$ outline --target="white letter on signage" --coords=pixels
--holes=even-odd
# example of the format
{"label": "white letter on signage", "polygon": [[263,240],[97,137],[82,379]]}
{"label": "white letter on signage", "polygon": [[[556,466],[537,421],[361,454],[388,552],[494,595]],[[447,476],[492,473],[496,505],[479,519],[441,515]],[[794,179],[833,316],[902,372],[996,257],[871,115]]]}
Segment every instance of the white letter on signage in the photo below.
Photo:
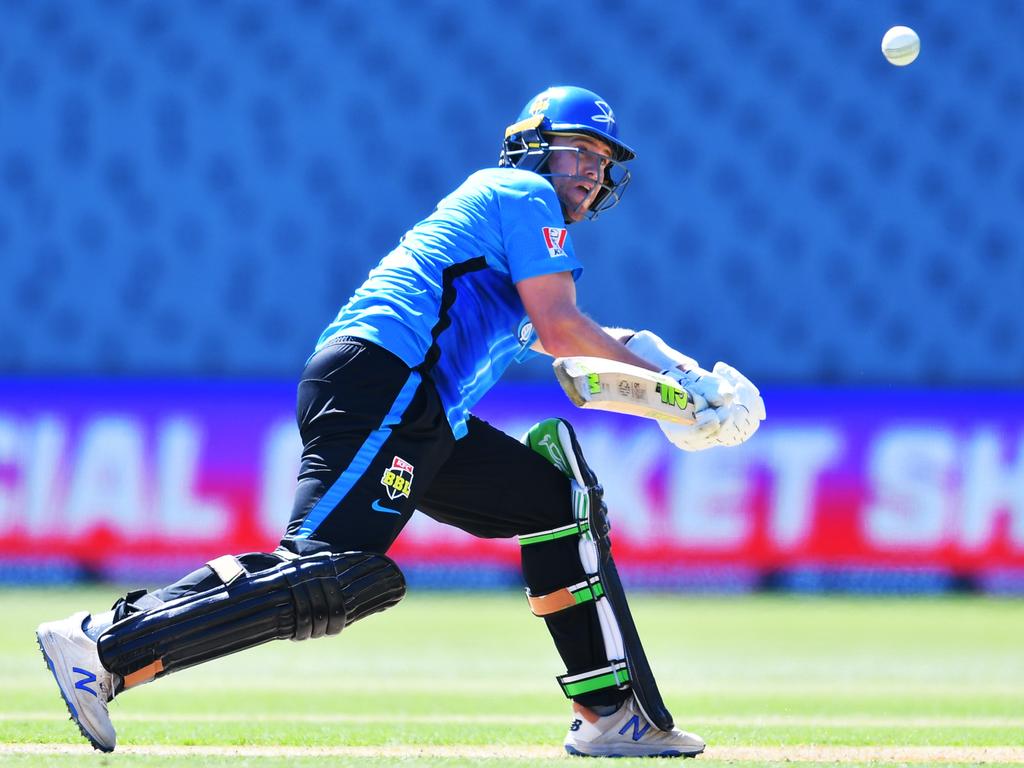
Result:
{"label": "white letter on signage", "polygon": [[53,416],[42,416],[25,435],[26,447],[24,512],[29,531],[36,535],[53,532],[59,536],[63,531],[54,529],[63,522],[59,503],[61,462],[66,450],[67,437],[64,423]]}
{"label": "white letter on signage", "polygon": [[676,544],[691,547],[726,548],[741,546],[751,533],[752,521],[747,507],[748,489],[747,477],[748,459],[726,451],[713,449],[705,452],[684,454],[672,451],[676,458],[670,470],[669,495]]}
{"label": "white letter on signage", "polygon": [[280,421],[268,430],[264,445],[262,467],[262,490],[260,504],[260,524],[263,532],[278,538],[284,533],[293,504],[297,477],[301,461],[302,443],[294,421]]}
{"label": "white letter on signage", "polygon": [[623,434],[600,430],[589,430],[578,437],[588,459],[605,490],[604,498],[619,537],[626,538],[636,544],[656,544],[652,504],[648,491],[648,480],[654,464],[665,452],[662,442],[651,438],[650,432],[638,430]]}
{"label": "white letter on signage", "polygon": [[766,463],[773,471],[774,485],[770,533],[775,544],[784,549],[796,545],[810,532],[814,501],[815,484],[821,471],[837,459],[841,451],[841,436],[831,427],[800,429],[778,429],[766,437],[759,447]]}
{"label": "white letter on signage", "polygon": [[17,478],[19,472],[24,471],[18,462],[18,445],[19,431],[13,419],[0,418],[0,471],[0,486],[0,534],[11,532],[19,526],[18,512],[21,505],[18,479],[6,480],[7,474]]}
{"label": "white letter on signage", "polygon": [[869,451],[869,468],[873,497],[865,512],[865,532],[868,539],[880,547],[931,547],[942,543],[950,520],[951,471],[956,453],[954,441],[948,432],[940,429],[904,428],[881,433]]}
{"label": "white letter on signage", "polygon": [[144,514],[143,481],[143,442],[138,425],[127,418],[103,417],[86,424],[77,455],[67,504],[68,516],[68,533],[84,533],[97,524],[104,524],[127,533],[133,533],[133,522]]}
{"label": "white letter on signage", "polygon": [[183,419],[175,419],[165,423],[160,430],[158,440],[157,510],[160,523],[160,532],[168,535],[202,539],[219,539],[227,530],[227,511],[215,502],[200,499],[194,494],[201,444],[201,432],[195,425]]}
{"label": "white letter on signage", "polygon": [[1005,510],[1011,515],[1010,536],[1013,544],[1020,546],[1024,543],[1024,438],[1019,446],[1016,463],[1004,462],[997,433],[991,430],[981,430],[968,442],[964,464],[963,515],[961,527],[961,543],[968,548],[983,548],[990,540],[995,532],[995,525],[1000,511]]}

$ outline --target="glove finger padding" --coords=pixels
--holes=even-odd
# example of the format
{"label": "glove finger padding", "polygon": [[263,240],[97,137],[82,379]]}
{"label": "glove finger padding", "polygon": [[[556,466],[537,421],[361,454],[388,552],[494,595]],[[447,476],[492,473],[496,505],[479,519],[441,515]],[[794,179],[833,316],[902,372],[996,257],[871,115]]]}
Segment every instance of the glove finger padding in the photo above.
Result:
{"label": "glove finger padding", "polygon": [[736,395],[734,402],[719,412],[721,426],[714,438],[719,445],[734,446],[743,443],[755,433],[766,416],[765,405],[757,387],[746,377],[736,369],[723,362],[717,362],[714,368],[715,373],[731,383],[734,387]]}
{"label": "glove finger padding", "polygon": [[699,396],[705,400],[708,408],[717,408],[732,402],[735,397],[735,390],[732,384],[723,377],[714,373],[698,367],[687,371],[681,371],[677,369],[670,369],[662,372],[666,375],[670,376],[678,381],[682,387],[692,394]]}
{"label": "glove finger padding", "polygon": [[735,403],[718,410],[723,411],[720,428],[712,438],[716,444],[729,447],[739,445],[746,441],[756,432],[760,425],[761,419],[756,417],[742,404]]}
{"label": "glove finger padding", "polygon": [[731,384],[735,393],[735,402],[745,407],[749,413],[751,417],[760,421],[766,419],[766,411],[764,402],[760,395],[759,390],[749,379],[736,369],[725,363],[720,361],[715,364],[713,372]]}
{"label": "glove finger padding", "polygon": [[692,427],[696,432],[705,437],[711,437],[719,431],[721,425],[720,414],[720,409],[709,408],[695,413],[696,421]]}
{"label": "glove finger padding", "polygon": [[696,413],[697,421],[691,425],[687,425],[661,420],[657,422],[667,439],[680,449],[688,451],[699,451],[720,444],[714,439],[720,429],[719,409],[709,408]]}
{"label": "glove finger padding", "polygon": [[[684,374],[676,377],[685,388],[694,393],[709,392],[715,398],[706,409],[697,412],[697,422],[691,426],[662,421],[657,422],[668,440],[682,450],[697,451],[716,446],[734,446],[742,444],[756,432],[766,415],[765,405],[756,386],[744,375],[726,363],[717,362],[712,373],[704,372],[692,372],[701,378],[695,383],[683,380]],[[701,387],[700,382],[705,378],[711,386]],[[720,403],[716,408],[713,404],[714,400]]]}

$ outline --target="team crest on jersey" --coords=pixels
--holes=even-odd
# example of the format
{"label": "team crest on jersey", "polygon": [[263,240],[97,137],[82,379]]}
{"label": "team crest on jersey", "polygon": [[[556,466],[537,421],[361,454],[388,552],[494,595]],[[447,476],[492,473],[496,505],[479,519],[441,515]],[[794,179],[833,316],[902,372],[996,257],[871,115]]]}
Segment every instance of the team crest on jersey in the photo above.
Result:
{"label": "team crest on jersey", "polygon": [[389,498],[393,500],[402,497],[409,498],[414,474],[414,466],[410,463],[397,456],[394,456],[391,467],[385,470],[380,483],[386,488]]}
{"label": "team crest on jersey", "polygon": [[517,331],[517,337],[521,346],[527,345],[532,339],[534,331],[533,325],[528,318],[525,318],[520,324]]}
{"label": "team crest on jersey", "polygon": [[568,232],[565,228],[543,227],[542,230],[546,246],[552,258],[563,258],[567,256],[564,246]]}

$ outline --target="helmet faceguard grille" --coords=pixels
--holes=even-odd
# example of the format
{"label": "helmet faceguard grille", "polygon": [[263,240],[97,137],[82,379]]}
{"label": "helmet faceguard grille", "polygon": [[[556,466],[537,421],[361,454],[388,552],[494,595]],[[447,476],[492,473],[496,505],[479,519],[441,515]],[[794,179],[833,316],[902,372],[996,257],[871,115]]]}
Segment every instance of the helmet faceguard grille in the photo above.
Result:
{"label": "helmet faceguard grille", "polygon": [[[569,146],[551,146],[545,135],[536,127],[531,126],[521,130],[508,132],[499,155],[499,167],[514,167],[535,172],[548,179],[563,178],[578,179],[587,184],[592,184],[593,180],[579,172],[581,156],[596,154],[582,148]],[[599,183],[599,189],[586,213],[586,218],[593,220],[601,213],[615,206],[619,201],[632,175],[622,159],[601,157],[608,162]],[[576,174],[552,174],[547,165],[552,152],[562,152],[572,152],[576,154]],[[582,131],[563,132],[548,132],[566,135],[586,133]],[[605,137],[594,136],[605,141]]]}

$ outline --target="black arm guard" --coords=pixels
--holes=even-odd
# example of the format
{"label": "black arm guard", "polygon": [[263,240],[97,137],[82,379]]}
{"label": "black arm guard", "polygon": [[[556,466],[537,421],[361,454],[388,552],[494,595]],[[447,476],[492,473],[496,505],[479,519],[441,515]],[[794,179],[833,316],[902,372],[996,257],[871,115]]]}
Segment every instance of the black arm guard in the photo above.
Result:
{"label": "black arm guard", "polygon": [[337,634],[354,621],[397,604],[405,594],[405,579],[396,565],[384,555],[351,552],[340,554],[324,553],[297,558],[249,575],[239,564],[226,584],[129,615],[103,632],[97,643],[102,666],[123,678],[124,689],[187,667],[276,639],[300,640]]}

